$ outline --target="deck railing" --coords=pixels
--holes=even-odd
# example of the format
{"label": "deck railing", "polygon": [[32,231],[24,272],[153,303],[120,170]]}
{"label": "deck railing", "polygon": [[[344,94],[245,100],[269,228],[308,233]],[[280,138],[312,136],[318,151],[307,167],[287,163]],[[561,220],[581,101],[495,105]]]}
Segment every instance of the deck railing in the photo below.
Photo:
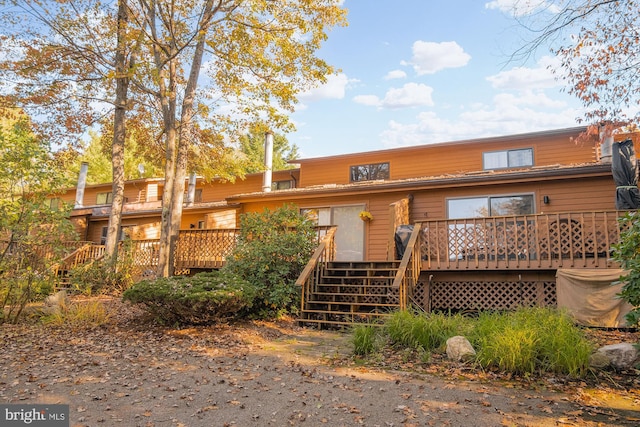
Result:
{"label": "deck railing", "polygon": [[603,268],[616,266],[610,258],[611,245],[619,241],[621,231],[618,219],[624,213],[616,211],[606,212],[585,212],[493,217],[427,221],[422,222],[421,247],[422,270],[509,269]]}
{"label": "deck railing", "polygon": [[226,258],[236,246],[239,230],[235,229],[201,229],[197,230],[181,230],[179,234],[175,251],[175,269],[200,268],[219,268],[223,266]]}
{"label": "deck railing", "polygon": [[304,311],[306,302],[312,294],[316,292],[316,288],[320,278],[325,268],[326,263],[334,260],[336,250],[335,245],[335,233],[338,227],[330,227],[325,230],[321,238],[319,234],[319,244],[314,253],[295,283],[297,285],[302,286],[301,306]]}
{"label": "deck railing", "polygon": [[420,275],[420,244],[421,224],[417,223],[414,227],[401,261],[393,283],[392,288],[399,290],[399,298],[400,308],[404,310],[407,308]]}

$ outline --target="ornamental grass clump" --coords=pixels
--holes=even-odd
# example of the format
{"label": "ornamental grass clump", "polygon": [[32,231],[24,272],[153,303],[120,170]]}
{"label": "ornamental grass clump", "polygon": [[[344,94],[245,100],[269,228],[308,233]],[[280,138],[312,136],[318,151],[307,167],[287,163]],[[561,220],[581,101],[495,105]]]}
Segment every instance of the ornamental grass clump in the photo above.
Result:
{"label": "ornamental grass clump", "polygon": [[430,351],[443,347],[447,339],[461,334],[470,329],[470,321],[463,316],[458,314],[452,315],[441,313],[428,313],[404,311],[397,311],[385,321],[385,329],[391,341],[394,345],[408,347]]}
{"label": "ornamental grass clump", "polygon": [[375,352],[379,348],[381,339],[380,332],[380,327],[369,325],[358,325],[353,328],[351,341],[353,345],[354,349],[353,351],[355,355],[362,356],[368,355]]}
{"label": "ornamental grass clump", "polygon": [[479,315],[470,339],[477,351],[477,360],[480,365],[488,368],[493,367],[503,371],[521,375],[528,375],[537,372],[552,372],[565,374],[575,377],[583,377],[588,371],[589,357],[592,351],[592,346],[566,312],[543,308],[523,308],[510,313],[483,312]]}

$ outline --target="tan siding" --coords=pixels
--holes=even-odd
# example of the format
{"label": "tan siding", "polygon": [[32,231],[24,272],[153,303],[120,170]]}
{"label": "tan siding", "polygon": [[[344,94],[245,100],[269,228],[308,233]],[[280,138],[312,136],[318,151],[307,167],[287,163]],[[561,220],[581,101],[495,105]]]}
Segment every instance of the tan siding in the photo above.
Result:
{"label": "tan siding", "polygon": [[462,143],[454,143],[418,146],[390,151],[384,151],[306,160],[302,163],[301,172],[302,177],[301,186],[305,187],[329,183],[345,184],[349,182],[350,167],[355,165],[386,162],[390,162],[390,179],[402,179],[416,177],[436,176],[483,170],[483,153],[509,149],[532,148],[534,152],[534,166],[545,166],[559,164],[580,164],[596,162],[594,144],[577,144],[570,140],[569,135],[563,135],[526,140],[515,139],[511,142],[503,139],[495,141],[485,140]]}

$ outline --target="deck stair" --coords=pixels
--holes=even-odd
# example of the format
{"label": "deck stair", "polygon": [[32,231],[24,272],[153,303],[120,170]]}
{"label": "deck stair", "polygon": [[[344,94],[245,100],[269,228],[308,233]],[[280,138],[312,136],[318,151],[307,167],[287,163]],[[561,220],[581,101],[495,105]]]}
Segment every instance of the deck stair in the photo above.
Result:
{"label": "deck stair", "polygon": [[71,284],[71,271],[78,266],[90,263],[102,258],[105,253],[105,246],[88,243],[73,251],[65,257],[57,264],[53,266],[54,274],[57,278],[57,282],[55,288],[57,290],[73,290]]}
{"label": "deck stair", "polygon": [[305,325],[317,325],[321,326],[338,325],[349,325],[355,323],[371,323],[386,316],[391,312],[400,308],[400,293],[398,287],[393,286],[394,280],[401,262],[394,261],[371,262],[367,261],[355,262],[341,262],[333,261],[326,263],[319,272],[317,282],[306,294],[299,322]]}

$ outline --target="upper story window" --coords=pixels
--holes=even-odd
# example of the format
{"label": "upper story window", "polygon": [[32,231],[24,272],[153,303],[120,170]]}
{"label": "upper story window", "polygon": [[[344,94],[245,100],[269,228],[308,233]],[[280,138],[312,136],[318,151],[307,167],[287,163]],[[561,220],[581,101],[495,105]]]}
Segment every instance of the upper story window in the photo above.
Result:
{"label": "upper story window", "polygon": [[519,149],[488,152],[483,153],[483,170],[499,169],[519,167],[526,167],[533,166],[533,148],[527,148],[525,149]]}
{"label": "upper story window", "polygon": [[454,219],[501,216],[522,215],[534,214],[534,199],[532,194],[525,194],[523,195],[499,196],[494,196],[470,198],[451,199],[447,200],[448,218]]}
{"label": "upper story window", "polygon": [[96,202],[97,205],[101,205],[110,204],[112,203],[112,192],[105,192],[101,193],[97,193]]}
{"label": "upper story window", "polygon": [[388,162],[381,163],[358,165],[350,167],[350,182],[355,182],[375,180],[385,180],[390,178],[390,167]]}
{"label": "upper story window", "polygon": [[272,183],[272,190],[280,190],[289,189],[293,188],[291,180],[286,180],[282,181],[276,181]]}

